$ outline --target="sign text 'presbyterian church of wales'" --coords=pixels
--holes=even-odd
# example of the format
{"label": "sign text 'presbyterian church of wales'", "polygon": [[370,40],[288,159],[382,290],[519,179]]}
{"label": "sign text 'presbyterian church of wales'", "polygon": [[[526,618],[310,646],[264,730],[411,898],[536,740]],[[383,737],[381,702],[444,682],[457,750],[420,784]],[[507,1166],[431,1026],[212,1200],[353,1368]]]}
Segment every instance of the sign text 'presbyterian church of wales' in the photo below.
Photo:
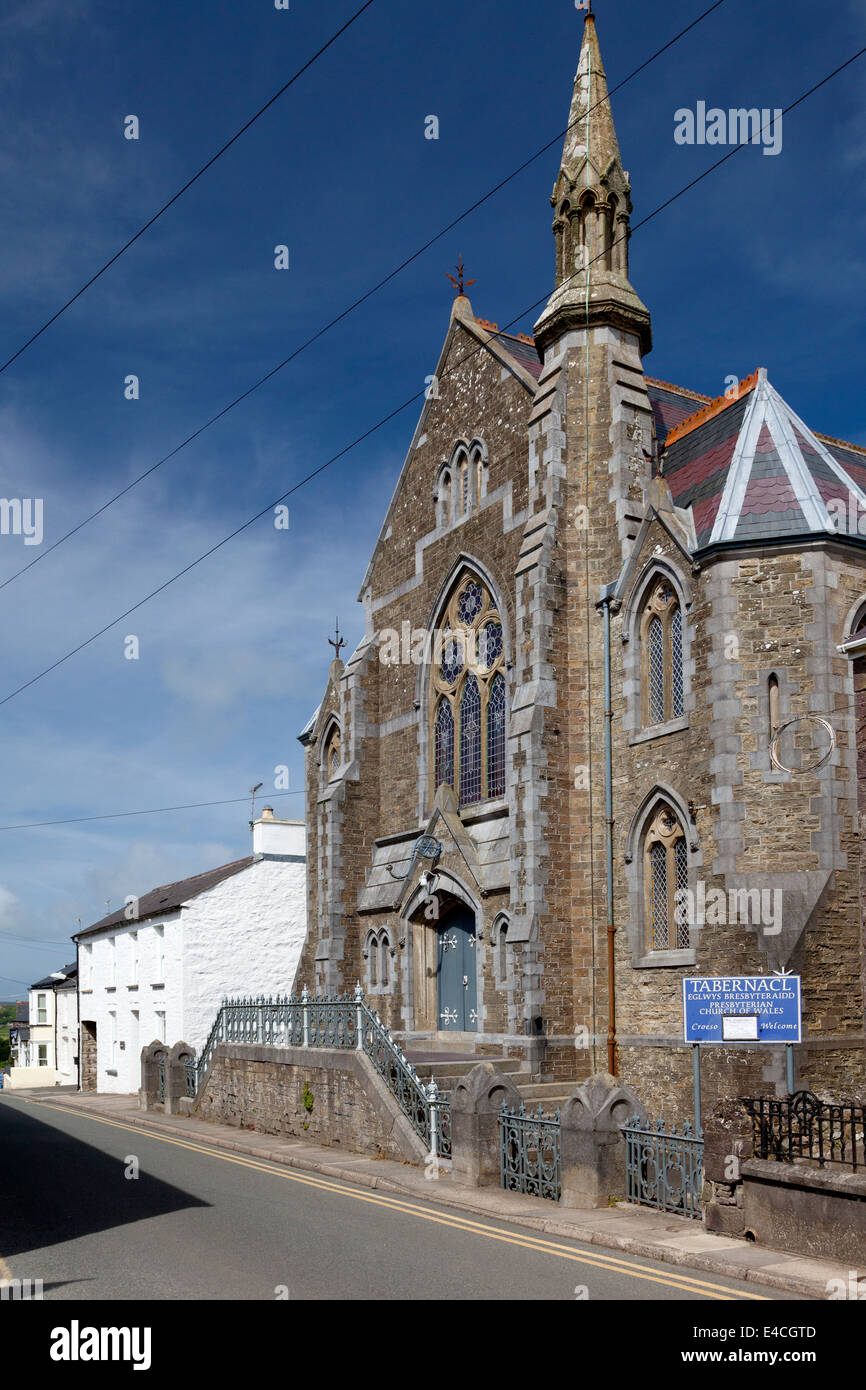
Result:
{"label": "sign text 'presbyterian church of wales'", "polygon": [[798,1043],[802,1040],[801,1025],[801,984],[799,975],[781,976],[683,978],[684,1041],[688,1043]]}

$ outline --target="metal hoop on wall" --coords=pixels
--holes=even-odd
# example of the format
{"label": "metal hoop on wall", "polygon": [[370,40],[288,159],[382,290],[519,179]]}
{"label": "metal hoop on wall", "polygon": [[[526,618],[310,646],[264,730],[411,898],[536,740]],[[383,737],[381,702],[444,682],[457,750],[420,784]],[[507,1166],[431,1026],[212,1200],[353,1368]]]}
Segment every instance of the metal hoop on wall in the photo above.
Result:
{"label": "metal hoop on wall", "polygon": [[[778,728],[769,745],[769,754],[771,762],[777,770],[794,775],[802,775],[819,769],[829,760],[837,744],[836,733],[827,719],[817,715],[805,714],[788,719]],[[778,744],[783,733],[796,724],[807,721],[819,724],[827,731],[830,739],[830,746],[816,761],[804,767],[790,768],[783,764],[778,757]]]}

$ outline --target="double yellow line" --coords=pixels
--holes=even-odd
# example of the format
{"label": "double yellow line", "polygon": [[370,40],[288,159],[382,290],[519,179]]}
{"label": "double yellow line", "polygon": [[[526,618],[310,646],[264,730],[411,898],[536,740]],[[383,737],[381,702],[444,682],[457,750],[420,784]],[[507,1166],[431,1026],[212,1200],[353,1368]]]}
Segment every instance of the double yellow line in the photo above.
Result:
{"label": "double yellow line", "polygon": [[493,1226],[455,1214],[436,1212],[414,1202],[376,1192],[359,1190],[339,1182],[306,1174],[264,1161],[230,1154],[186,1140],[166,1136],[144,1126],[135,1126],[83,1112],[77,1112],[71,1107],[26,1099],[26,1103],[60,1111],[67,1115],[78,1113],[88,1120],[152,1139],[199,1154],[352,1199],[510,1245],[650,1282],[703,1297],[724,1301],[746,1300],[768,1301],[765,1295],[729,1289],[721,1285],[678,1273],[656,1272],[634,1262],[594,1252],[590,1255],[575,1251],[570,1246],[527,1234],[505,1232]]}

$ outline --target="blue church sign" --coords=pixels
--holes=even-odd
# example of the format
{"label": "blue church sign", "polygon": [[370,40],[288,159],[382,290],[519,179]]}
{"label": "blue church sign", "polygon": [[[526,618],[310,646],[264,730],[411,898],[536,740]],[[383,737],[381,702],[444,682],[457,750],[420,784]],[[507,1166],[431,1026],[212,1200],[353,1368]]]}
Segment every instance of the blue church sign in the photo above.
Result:
{"label": "blue church sign", "polygon": [[801,981],[798,975],[683,978],[684,1042],[689,1043],[754,1043],[775,1044],[798,1043],[802,1041]]}

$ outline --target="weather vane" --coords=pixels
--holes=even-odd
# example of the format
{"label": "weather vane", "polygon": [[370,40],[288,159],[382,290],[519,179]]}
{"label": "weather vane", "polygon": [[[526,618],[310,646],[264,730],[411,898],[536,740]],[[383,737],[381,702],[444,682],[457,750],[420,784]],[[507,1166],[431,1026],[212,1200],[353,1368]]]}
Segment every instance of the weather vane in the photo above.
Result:
{"label": "weather vane", "polygon": [[447,278],[451,281],[455,288],[458,296],[463,296],[465,287],[473,285],[478,282],[475,280],[464,281],[464,267],[461,254],[458,258],[457,268],[457,277],[447,273]]}
{"label": "weather vane", "polygon": [[337,617],[335,624],[335,639],[328,638],[329,644],[333,646],[335,650],[335,658],[339,660],[340,651],[347,643],[341,638],[339,630],[339,621]]}

